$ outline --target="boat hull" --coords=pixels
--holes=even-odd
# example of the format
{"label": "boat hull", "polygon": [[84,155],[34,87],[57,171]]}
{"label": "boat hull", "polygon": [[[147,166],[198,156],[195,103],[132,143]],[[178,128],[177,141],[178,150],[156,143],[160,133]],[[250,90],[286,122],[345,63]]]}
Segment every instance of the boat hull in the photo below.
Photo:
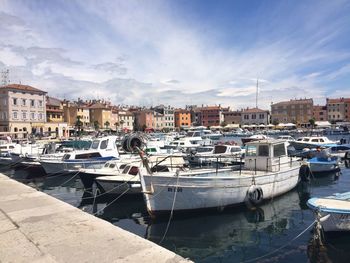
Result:
{"label": "boat hull", "polygon": [[322,198],[312,198],[308,200],[307,205],[313,210],[319,212],[321,216],[321,220],[320,220],[322,227],[325,232],[337,232],[350,231],[350,208],[348,200],[349,196],[350,198],[350,193],[344,193],[342,194],[336,194],[333,196]]}
{"label": "boat hull", "polygon": [[[223,175],[219,175],[216,177],[200,176],[202,177],[190,176],[163,176],[145,175],[140,177],[148,211],[152,214],[166,213],[172,210],[177,211],[186,211],[198,209],[205,209],[218,207],[222,208],[228,206],[238,205],[247,202],[247,191],[251,188],[253,178],[252,173],[248,175],[239,174],[239,171],[230,171]],[[256,187],[261,188],[264,200],[269,199],[287,192],[294,188],[297,184],[299,179],[299,166],[286,171],[262,175],[258,175],[254,177]],[[176,193],[175,203],[173,205],[175,194]],[[149,191],[153,192],[151,195]]]}
{"label": "boat hull", "polygon": [[102,193],[115,194],[125,194],[123,193],[130,194],[141,194],[142,192],[141,185],[139,180],[132,181],[116,180],[110,180],[96,179],[96,184]]}
{"label": "boat hull", "polygon": [[80,168],[91,169],[98,169],[102,168],[104,164],[108,161],[112,159],[113,158],[102,158],[98,160],[81,160],[61,161],[63,160],[55,161],[47,160],[43,161],[39,161],[47,174],[61,173],[65,173],[78,172]]}

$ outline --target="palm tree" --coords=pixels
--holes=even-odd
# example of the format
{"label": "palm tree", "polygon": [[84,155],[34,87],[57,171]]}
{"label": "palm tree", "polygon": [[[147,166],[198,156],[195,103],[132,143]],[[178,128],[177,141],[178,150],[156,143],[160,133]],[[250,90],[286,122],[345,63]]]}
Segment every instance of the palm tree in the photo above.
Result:
{"label": "palm tree", "polygon": [[81,120],[80,121],[81,117],[82,116],[77,116],[77,120],[75,124],[76,128],[77,126],[78,131],[78,135],[79,135],[81,130],[81,127],[83,124]]}
{"label": "palm tree", "polygon": [[93,125],[94,125],[95,130],[98,130],[99,129],[99,125],[98,121],[94,121]]}
{"label": "palm tree", "polygon": [[115,122],[114,125],[116,128],[116,132],[118,130],[119,122]]}
{"label": "palm tree", "polygon": [[104,124],[106,128],[107,130],[110,124],[109,120],[108,122],[107,120]]}
{"label": "palm tree", "polygon": [[126,122],[124,120],[120,120],[121,129],[123,129],[123,124]]}

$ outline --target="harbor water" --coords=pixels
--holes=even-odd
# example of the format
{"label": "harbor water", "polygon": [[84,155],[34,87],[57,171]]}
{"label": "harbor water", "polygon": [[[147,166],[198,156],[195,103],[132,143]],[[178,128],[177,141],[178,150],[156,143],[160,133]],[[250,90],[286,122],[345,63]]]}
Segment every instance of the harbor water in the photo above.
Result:
{"label": "harbor water", "polygon": [[18,168],[14,169],[0,168],[1,172],[12,178],[29,185],[81,209],[86,212],[93,214],[122,228],[154,242],[184,257],[197,262],[350,262],[350,238],[348,234],[327,235],[325,249],[319,249],[312,242],[313,236],[312,227],[308,228],[314,222],[314,214],[306,205],[308,198],[316,196],[324,196],[349,191],[350,181],[350,170],[348,161],[342,161],[341,166],[341,172],[312,179],[310,183],[305,183],[286,194],[268,201],[257,208],[238,207],[221,210],[199,212],[187,214],[177,215],[169,221],[169,217],[151,218],[148,214],[142,196],[112,196],[104,195],[94,198],[95,192],[86,192],[77,175],[56,175],[48,177],[39,169]]}

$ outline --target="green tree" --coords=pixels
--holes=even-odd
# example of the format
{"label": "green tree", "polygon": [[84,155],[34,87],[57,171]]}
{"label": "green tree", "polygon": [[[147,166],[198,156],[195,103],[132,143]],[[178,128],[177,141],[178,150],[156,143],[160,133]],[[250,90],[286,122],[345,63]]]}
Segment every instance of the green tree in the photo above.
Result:
{"label": "green tree", "polygon": [[108,129],[109,125],[110,127],[110,122],[108,121],[107,120],[104,124],[106,129]]}
{"label": "green tree", "polygon": [[225,127],[227,125],[225,121],[222,121],[220,125],[221,127]]}
{"label": "green tree", "polygon": [[120,120],[121,129],[123,129],[123,124],[126,122],[124,120]]}
{"label": "green tree", "polygon": [[277,126],[279,123],[278,119],[274,119],[272,124],[275,126]]}
{"label": "green tree", "polygon": [[98,121],[94,121],[93,125],[94,125],[95,130],[99,130],[99,125]]}
{"label": "green tree", "polygon": [[81,116],[77,116],[77,121],[76,119],[75,125],[78,131],[78,135],[80,135],[81,129],[82,125],[83,127],[83,122],[81,120]]}
{"label": "green tree", "polygon": [[114,125],[116,129],[117,132],[119,126],[119,122],[115,122]]}
{"label": "green tree", "polygon": [[313,118],[309,120],[309,122],[312,128],[316,127],[315,126],[315,119]]}

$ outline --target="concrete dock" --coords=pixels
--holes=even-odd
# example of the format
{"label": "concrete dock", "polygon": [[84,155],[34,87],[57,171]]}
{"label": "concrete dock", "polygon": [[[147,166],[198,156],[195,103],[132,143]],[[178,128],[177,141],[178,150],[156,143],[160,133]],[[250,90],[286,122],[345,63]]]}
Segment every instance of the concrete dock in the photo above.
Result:
{"label": "concrete dock", "polygon": [[189,262],[189,261],[158,245],[122,229],[50,196],[0,174],[0,262],[128,262]]}

